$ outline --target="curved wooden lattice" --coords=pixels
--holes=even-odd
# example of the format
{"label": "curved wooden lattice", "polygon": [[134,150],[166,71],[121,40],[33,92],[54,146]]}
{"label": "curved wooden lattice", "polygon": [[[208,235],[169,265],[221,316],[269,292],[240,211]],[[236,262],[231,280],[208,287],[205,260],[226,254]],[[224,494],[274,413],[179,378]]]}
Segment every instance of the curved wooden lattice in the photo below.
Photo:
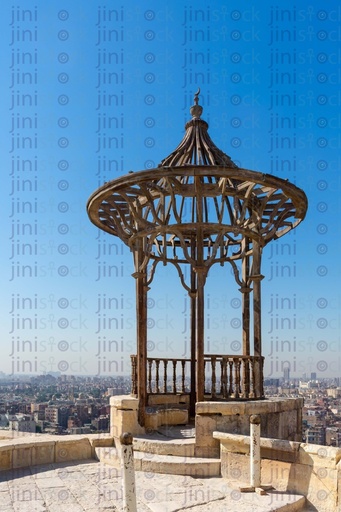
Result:
{"label": "curved wooden lattice", "polygon": [[[139,270],[144,269],[150,260],[175,264],[181,276],[179,265],[188,262],[193,268],[199,265],[208,268],[215,263],[232,262],[253,254],[253,241],[261,247],[291,230],[305,217],[307,202],[304,192],[287,181],[270,175],[239,168],[233,161],[214,144],[207,132],[208,126],[201,118],[202,108],[198,103],[199,89],[194,98],[194,104],[191,108],[192,119],[187,123],[185,136],[177,148],[154,169],[132,173],[105,184],[90,197],[87,208],[90,218],[95,225],[113,235],[117,236],[133,249],[139,241],[145,256],[144,261]],[[249,241],[246,249],[241,247],[245,238]]]}
{"label": "curved wooden lattice", "polygon": [[[93,194],[88,203],[88,211],[92,222],[102,229],[121,238],[128,246],[133,246],[138,238],[142,239],[144,252],[148,258],[165,262],[189,263],[194,266],[198,263],[193,258],[191,248],[200,243],[203,249],[203,264],[208,265],[242,258],[241,244],[244,237],[257,241],[263,246],[286,233],[302,221],[305,215],[307,204],[304,192],[285,180],[266,174],[239,168],[200,166],[161,168],[129,174],[106,184]],[[250,245],[249,254],[253,253]]]}

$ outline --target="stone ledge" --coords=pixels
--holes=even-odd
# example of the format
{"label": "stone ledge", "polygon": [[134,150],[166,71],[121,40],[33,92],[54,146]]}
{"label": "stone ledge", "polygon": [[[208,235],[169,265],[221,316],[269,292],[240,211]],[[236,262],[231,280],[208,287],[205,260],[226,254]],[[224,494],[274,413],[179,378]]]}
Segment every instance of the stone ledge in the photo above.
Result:
{"label": "stone ledge", "polygon": [[299,463],[309,465],[315,464],[314,465],[326,468],[335,469],[338,465],[341,459],[341,448],[309,444],[305,443],[301,443],[299,453]]}
{"label": "stone ledge", "polygon": [[115,408],[119,410],[129,410],[138,411],[139,401],[137,398],[128,396],[126,395],[119,395],[115,396],[111,396],[110,399],[110,406]]}
{"label": "stone ledge", "polygon": [[195,440],[193,438],[189,439],[174,439],[166,438],[162,440],[160,439],[156,439],[150,436],[150,438],[134,436],[133,440],[133,444],[134,452],[138,451],[143,452],[151,453],[161,455],[172,455],[188,457],[193,457],[194,455]]}
{"label": "stone ledge", "polygon": [[[260,437],[261,457],[273,460],[277,460],[285,462],[295,462],[299,460],[300,447],[300,443],[298,442],[266,438]],[[219,440],[224,450],[231,453],[248,454],[250,453],[250,437],[248,436],[238,435],[214,431],[213,434],[213,438]]]}
{"label": "stone ledge", "polygon": [[288,398],[284,399],[272,398],[264,400],[259,400],[240,402],[220,402],[216,401],[198,402],[196,404],[196,414],[218,414],[223,416],[236,415],[246,415],[268,413],[275,413],[294,410],[302,408],[304,403],[303,398]]}
{"label": "stone ledge", "polygon": [[36,436],[29,436],[21,438],[0,440],[0,471],[5,470],[31,466],[35,465],[76,460],[90,459],[95,457],[95,449],[99,446],[113,446],[113,438],[108,434],[99,435],[95,434],[80,436],[75,435],[69,436],[54,436],[41,434],[42,437],[38,439]]}

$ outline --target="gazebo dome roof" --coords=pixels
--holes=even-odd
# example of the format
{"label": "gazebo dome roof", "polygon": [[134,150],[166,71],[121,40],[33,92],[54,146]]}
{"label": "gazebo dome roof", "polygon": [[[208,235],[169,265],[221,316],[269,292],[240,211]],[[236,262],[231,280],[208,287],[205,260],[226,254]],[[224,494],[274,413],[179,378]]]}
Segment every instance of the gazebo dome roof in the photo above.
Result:
{"label": "gazebo dome roof", "polygon": [[172,166],[200,165],[221,166],[229,168],[237,168],[237,166],[228,155],[227,155],[216,146],[208,134],[208,124],[200,118],[203,110],[202,106],[198,105],[198,97],[200,93],[200,88],[195,95],[194,100],[194,105],[189,109],[193,119],[186,123],[186,132],[184,138],[174,151],[167,157],[160,162],[159,167]]}
{"label": "gazebo dome roof", "polygon": [[[129,174],[108,182],[91,195],[87,206],[89,217],[94,224],[105,231],[121,238],[132,250],[137,243],[142,244],[145,257],[145,266],[151,260],[177,264],[188,263],[195,267],[199,264],[208,268],[215,263],[222,264],[243,258],[246,250],[250,256],[253,252],[253,243],[263,246],[294,228],[304,219],[307,208],[307,199],[303,191],[286,180],[267,174],[240,168],[212,142],[207,132],[208,124],[200,118],[203,109],[198,103],[199,90],[195,97],[195,104],[191,109],[192,118],[186,125],[186,133],[179,146],[155,168]],[[248,242],[243,248],[243,240]]]}

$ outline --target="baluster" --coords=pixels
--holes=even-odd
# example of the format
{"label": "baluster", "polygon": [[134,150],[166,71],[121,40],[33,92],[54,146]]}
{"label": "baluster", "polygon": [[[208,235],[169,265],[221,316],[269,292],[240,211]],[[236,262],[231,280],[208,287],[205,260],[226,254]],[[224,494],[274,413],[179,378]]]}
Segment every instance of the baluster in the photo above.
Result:
{"label": "baluster", "polygon": [[173,394],[175,394],[177,393],[176,384],[176,370],[177,360],[172,359],[173,365]]}
{"label": "baluster", "polygon": [[264,372],[264,358],[263,355],[260,359],[260,397],[263,398],[264,396],[264,376],[263,378]]}
{"label": "baluster", "polygon": [[238,365],[238,360],[237,358],[233,358],[234,376],[234,398],[239,398],[239,388],[238,373],[238,369],[237,371]]}
{"label": "baluster", "polygon": [[182,369],[182,393],[185,393],[185,367],[186,361],[184,360],[181,361]]}
{"label": "baluster", "polygon": [[207,362],[204,358],[204,395],[207,394],[206,383],[206,362]]}
{"label": "baluster", "polygon": [[223,398],[224,396],[224,358],[222,357],[220,361],[220,372],[221,376],[220,389],[220,394]]}
{"label": "baluster", "polygon": [[237,366],[237,385],[238,395],[240,398],[241,392],[241,360],[239,357],[236,362]]}
{"label": "baluster", "polygon": [[228,362],[226,358],[224,358],[222,359],[223,365],[223,373],[222,371],[223,379],[223,398],[228,398],[227,385],[228,376],[227,375],[227,362]]}
{"label": "baluster", "polygon": [[215,356],[211,356],[211,362],[212,376],[211,393],[212,399],[216,398],[216,358]]}
{"label": "baluster", "polygon": [[230,398],[231,397],[233,393],[233,360],[229,359],[228,361],[229,365],[229,390],[228,394]]}
{"label": "baluster", "polygon": [[166,359],[164,359],[164,389],[164,393],[167,393],[167,370],[168,360]]}
{"label": "baluster", "polygon": [[259,357],[255,357],[254,360],[254,372],[255,378],[254,376],[255,384],[255,398],[260,398],[262,395],[261,390],[262,390],[261,369],[262,369],[261,364],[261,358]]}
{"label": "baluster", "polygon": [[155,360],[156,364],[156,393],[159,393],[159,370],[160,360],[158,359]]}
{"label": "baluster", "polygon": [[131,355],[131,371],[132,389],[131,394],[133,395],[137,395],[137,359],[135,355]]}
{"label": "baluster", "polygon": [[152,393],[152,367],[153,359],[147,359],[148,363],[148,393]]}
{"label": "baluster", "polygon": [[255,374],[254,361],[254,357],[250,358],[251,370],[251,375],[252,379],[251,386],[250,398],[254,398],[256,397],[255,382]]}
{"label": "baluster", "polygon": [[249,363],[249,358],[243,358],[243,370],[242,368],[243,373],[242,394],[243,398],[249,398],[250,386],[250,382]]}
{"label": "baluster", "polygon": [[259,394],[259,370],[258,357],[255,357],[254,360],[254,383],[255,381],[254,387],[254,391],[255,395],[254,398],[258,398]]}
{"label": "baluster", "polygon": [[255,357],[254,360],[254,376],[255,386],[254,384],[255,397],[253,398],[258,398],[262,395],[260,394],[261,390],[260,373],[261,368],[260,363],[260,359],[259,357]]}

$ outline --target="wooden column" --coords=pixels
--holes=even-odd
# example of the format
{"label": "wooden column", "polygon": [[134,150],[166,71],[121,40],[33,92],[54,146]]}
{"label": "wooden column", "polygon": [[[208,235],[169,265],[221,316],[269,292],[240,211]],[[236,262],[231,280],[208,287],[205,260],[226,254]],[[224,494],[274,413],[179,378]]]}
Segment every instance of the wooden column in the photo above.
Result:
{"label": "wooden column", "polygon": [[199,402],[204,400],[204,385],[205,381],[204,362],[204,287],[206,276],[206,269],[200,268],[196,269],[197,273],[197,291],[196,324],[196,401]]}
{"label": "wooden column", "polygon": [[195,291],[197,286],[196,281],[196,274],[191,266],[191,284],[190,307],[190,343],[191,347],[190,358],[190,375],[191,379],[190,388],[190,417],[195,417],[196,390],[196,310],[197,304]]}
{"label": "wooden column", "polygon": [[203,225],[205,221],[204,216],[204,208],[202,182],[200,176],[195,176],[194,182],[196,197],[196,208],[195,212],[197,225],[196,232],[196,259],[197,265],[195,269],[197,283],[196,306],[196,402],[204,401],[205,372],[204,357],[204,314],[205,310],[204,301],[204,287],[207,273],[207,269],[204,265],[204,238]]}
{"label": "wooden column", "polygon": [[258,242],[253,242],[253,264],[252,269],[253,291],[253,306],[254,328],[254,356],[261,356],[262,354],[261,324],[261,280],[265,277],[261,273],[261,248]]}
{"label": "wooden column", "polygon": [[[250,356],[250,295],[251,289],[249,285],[250,269],[250,258],[247,254],[249,247],[249,238],[244,236],[242,243],[242,251],[243,255],[242,262],[242,286],[240,290],[242,294],[242,356]],[[250,369],[248,361],[244,360],[242,368],[243,375],[242,384],[242,398],[250,398]]]}
{"label": "wooden column", "polygon": [[[239,289],[242,293],[242,353],[245,357],[250,355],[250,293],[251,289],[248,287],[249,275],[249,256],[244,255],[242,261],[242,278],[243,286]],[[242,244],[242,250],[245,254],[249,248],[249,242],[247,237],[244,237]]]}
{"label": "wooden column", "polygon": [[[254,328],[254,356],[261,357],[262,353],[261,324],[261,280],[265,277],[260,274],[261,266],[261,248],[258,242],[253,242],[253,264],[252,269],[253,291],[253,306]],[[263,395],[263,378],[262,365],[260,359],[254,361],[254,390],[255,394],[254,398],[261,398]]]}
{"label": "wooden column", "polygon": [[139,270],[144,258],[141,243],[134,252],[136,272],[132,275],[136,280],[136,315],[137,337],[137,393],[139,401],[138,421],[141,426],[144,426],[145,418],[145,408],[147,404],[147,297],[146,272],[144,271],[140,272]]}

